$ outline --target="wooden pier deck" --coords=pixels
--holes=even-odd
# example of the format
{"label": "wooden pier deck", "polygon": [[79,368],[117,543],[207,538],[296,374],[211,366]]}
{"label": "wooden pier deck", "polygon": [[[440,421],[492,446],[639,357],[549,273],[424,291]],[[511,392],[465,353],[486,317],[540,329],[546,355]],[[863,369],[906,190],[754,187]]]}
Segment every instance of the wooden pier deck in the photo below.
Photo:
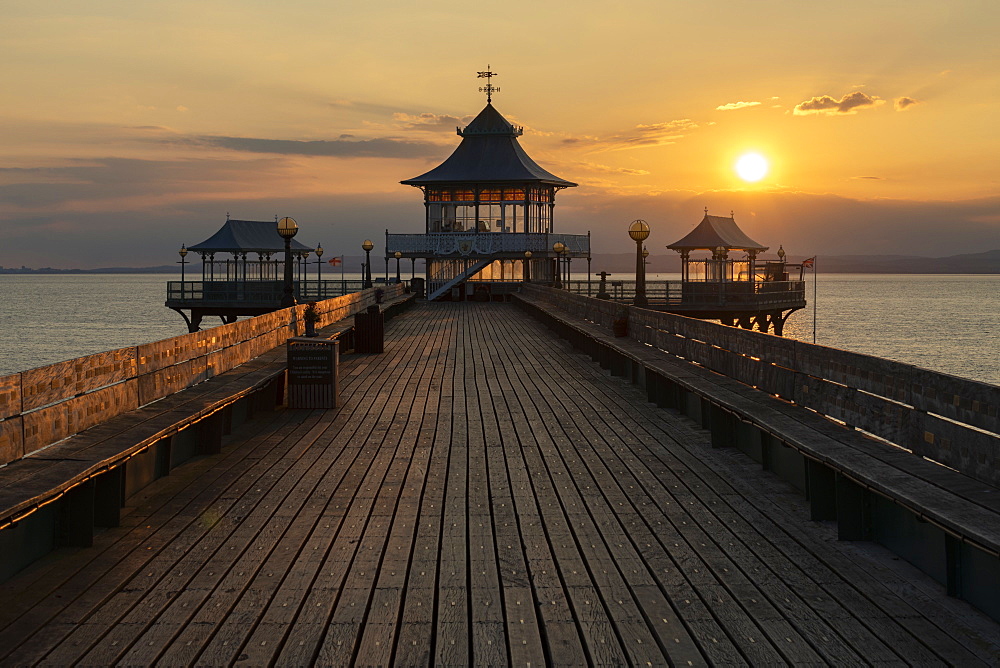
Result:
{"label": "wooden pier deck", "polygon": [[804,499],[736,451],[712,449],[707,434],[689,420],[648,404],[642,391],[607,373],[508,304],[422,304],[388,323],[385,354],[345,356],[341,370],[344,408],[328,411],[279,410],[253,420],[228,439],[224,452],[180,467],[133,498],[121,526],[98,534],[93,548],[57,550],[0,587],[0,662],[4,665],[307,665],[500,665],[911,664],[1000,665],[1000,628],[911,567],[873,544],[838,542],[832,524],[810,522]]}

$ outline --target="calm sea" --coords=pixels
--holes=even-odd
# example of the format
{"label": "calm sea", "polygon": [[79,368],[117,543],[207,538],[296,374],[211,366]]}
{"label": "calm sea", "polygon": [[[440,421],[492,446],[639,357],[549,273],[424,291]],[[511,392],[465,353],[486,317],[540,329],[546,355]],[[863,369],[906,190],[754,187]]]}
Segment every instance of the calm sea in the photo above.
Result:
{"label": "calm sea", "polygon": [[[889,358],[964,377],[1000,385],[1000,275],[873,275],[819,274],[817,286],[816,340],[819,344]],[[180,276],[159,275],[0,275],[0,327],[5,335],[0,338],[0,376],[92,353],[158,340],[186,333],[183,318],[163,306],[166,282]],[[784,335],[806,341],[813,341],[813,287],[811,275],[807,286],[809,307],[790,316]],[[676,279],[675,275],[662,275],[663,279]]]}

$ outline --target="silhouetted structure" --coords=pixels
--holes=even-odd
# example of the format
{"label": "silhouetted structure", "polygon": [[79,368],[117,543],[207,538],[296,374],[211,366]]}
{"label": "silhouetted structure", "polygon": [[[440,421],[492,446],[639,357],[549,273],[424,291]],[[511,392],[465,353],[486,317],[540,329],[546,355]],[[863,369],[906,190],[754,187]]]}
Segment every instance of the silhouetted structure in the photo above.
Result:
{"label": "silhouetted structure", "polygon": [[[185,249],[201,257],[201,280],[169,281],[166,306],[180,313],[184,318],[190,332],[198,331],[204,316],[219,316],[224,323],[234,322],[238,316],[258,315],[279,309],[283,293],[284,239],[278,234],[276,222],[227,219],[225,223],[212,237]],[[307,284],[307,258],[313,250],[293,239],[291,243],[294,277],[294,293],[298,299]],[[340,281],[332,281],[336,289],[329,296],[341,295]],[[310,293],[328,291],[317,288]],[[310,298],[316,299],[318,294],[308,294]]]}
{"label": "silhouetted structure", "polygon": [[[665,306],[651,305],[656,309],[702,319],[717,319],[726,324],[750,329],[756,326],[761,332],[773,328],[775,334],[782,334],[784,322],[792,312],[805,307],[805,287],[802,278],[802,266],[785,264],[783,249],[779,253],[779,261],[758,262],[758,256],[769,248],[751,239],[739,228],[732,213],[729,217],[709,215],[707,208],[704,218],[689,234],[666,247],[680,253],[682,276],[679,295],[668,296]],[[791,267],[799,270],[798,280],[788,280]],[[698,251],[711,253],[708,257],[694,258],[691,254]],[[734,251],[746,253],[744,257],[737,259],[729,256]]]}
{"label": "silhouetted structure", "polygon": [[[419,188],[424,192],[425,212],[425,234],[386,234],[386,261],[398,252],[405,258],[425,258],[428,300],[452,295],[462,299],[477,289],[481,295],[516,287],[528,274],[534,282],[553,282],[557,271],[554,244],[561,243],[569,250],[563,257],[590,258],[589,235],[554,234],[555,195],[560,190],[578,185],[554,175],[542,168],[524,150],[517,140],[524,130],[508,122],[491,104],[491,94],[498,89],[488,85],[481,90],[488,93],[488,104],[467,127],[456,129],[462,141],[450,157],[429,172],[401,182]],[[496,74],[488,71],[479,74],[489,79]]]}

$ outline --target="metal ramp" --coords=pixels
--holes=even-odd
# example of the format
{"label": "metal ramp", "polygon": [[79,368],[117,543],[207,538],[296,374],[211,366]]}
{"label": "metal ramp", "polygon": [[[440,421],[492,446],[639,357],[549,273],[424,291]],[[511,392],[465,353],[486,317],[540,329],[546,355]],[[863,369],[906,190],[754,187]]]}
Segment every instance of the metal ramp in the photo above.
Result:
{"label": "metal ramp", "polygon": [[433,301],[441,298],[446,294],[454,287],[462,283],[492,263],[494,259],[490,258],[477,261],[469,266],[452,278],[448,279],[441,283],[432,280],[428,294],[427,301]]}

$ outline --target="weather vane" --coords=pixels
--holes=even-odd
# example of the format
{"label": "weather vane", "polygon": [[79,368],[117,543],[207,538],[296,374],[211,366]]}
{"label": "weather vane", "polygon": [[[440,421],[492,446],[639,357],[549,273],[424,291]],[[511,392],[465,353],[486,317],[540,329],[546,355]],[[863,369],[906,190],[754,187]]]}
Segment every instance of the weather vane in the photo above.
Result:
{"label": "weather vane", "polygon": [[499,87],[494,87],[491,82],[492,77],[499,75],[489,70],[490,66],[488,65],[486,71],[477,72],[478,78],[487,78],[487,85],[479,88],[479,92],[487,92],[487,102],[491,104],[492,93],[501,91]]}

